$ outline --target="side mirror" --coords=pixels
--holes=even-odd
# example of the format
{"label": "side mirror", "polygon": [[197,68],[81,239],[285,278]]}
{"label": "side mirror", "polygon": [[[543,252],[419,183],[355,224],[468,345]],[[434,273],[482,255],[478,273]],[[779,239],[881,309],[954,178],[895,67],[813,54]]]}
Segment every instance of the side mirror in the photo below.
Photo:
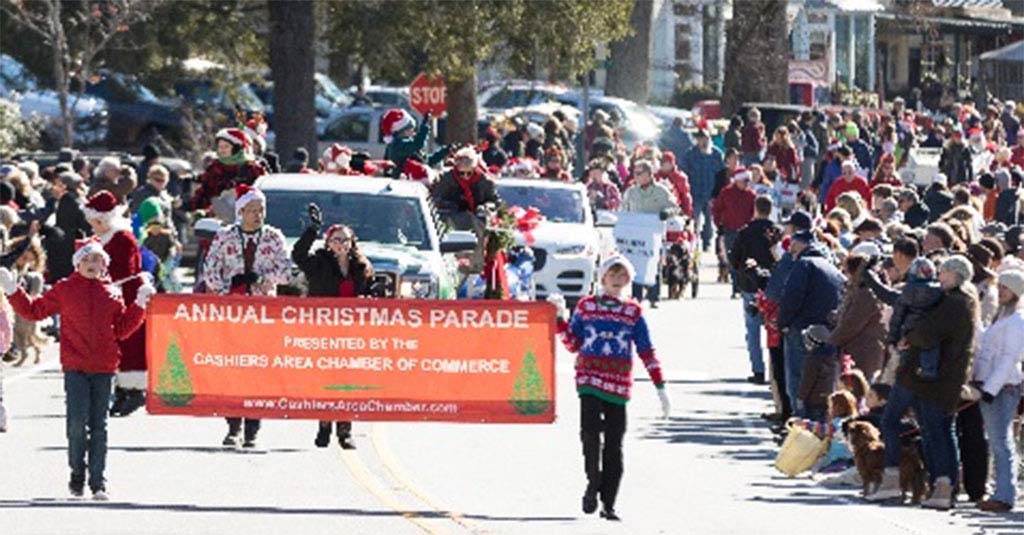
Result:
{"label": "side mirror", "polygon": [[598,210],[596,213],[596,220],[595,227],[615,227],[619,218],[613,212],[605,210]]}
{"label": "side mirror", "polygon": [[452,231],[445,235],[440,244],[440,252],[445,254],[450,253],[455,253],[474,250],[477,246],[477,239],[474,233],[467,231]]}

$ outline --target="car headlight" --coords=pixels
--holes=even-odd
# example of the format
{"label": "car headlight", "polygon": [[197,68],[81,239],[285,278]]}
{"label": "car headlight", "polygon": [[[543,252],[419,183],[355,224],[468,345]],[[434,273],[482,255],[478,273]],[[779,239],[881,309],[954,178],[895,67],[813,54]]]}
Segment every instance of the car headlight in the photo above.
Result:
{"label": "car headlight", "polygon": [[586,244],[577,244],[559,248],[555,250],[555,254],[560,255],[580,255],[588,252],[589,248]]}
{"label": "car headlight", "polygon": [[399,297],[406,298],[425,299],[431,297],[434,293],[434,282],[428,278],[403,278],[400,285]]}

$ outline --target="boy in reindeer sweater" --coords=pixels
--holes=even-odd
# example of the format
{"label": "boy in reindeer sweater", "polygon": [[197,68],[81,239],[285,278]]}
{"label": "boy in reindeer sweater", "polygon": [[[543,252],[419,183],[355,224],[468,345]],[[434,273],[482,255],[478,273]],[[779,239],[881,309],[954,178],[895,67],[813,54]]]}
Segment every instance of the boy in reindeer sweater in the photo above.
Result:
{"label": "boy in reindeer sweater", "polygon": [[38,321],[55,314],[61,315],[60,361],[64,374],[64,386],[66,397],[66,431],[68,439],[68,455],[71,474],[69,489],[73,498],[83,497],[88,467],[89,485],[95,500],[107,501],[104,475],[107,447],[106,419],[113,378],[118,368],[121,355],[118,341],[126,339],[139,328],[144,318],[144,309],[155,290],[148,282],[139,288],[134,302],[126,307],[120,296],[114,292],[106,275],[110,259],[99,240],[80,242],[72,260],[76,271],[38,298],[31,298],[18,286],[16,277],[6,268],[0,268],[0,286],[17,314],[31,321]]}
{"label": "boy in reindeer sweater", "polygon": [[[620,298],[624,289],[630,287],[634,272],[630,261],[619,254],[604,261],[599,268],[599,279],[602,289],[601,294],[584,297],[578,304],[570,321],[564,321],[568,314],[563,296],[555,294],[548,299],[558,308],[560,332],[568,349],[578,355],[576,362],[576,381],[581,410],[581,438],[583,445],[585,469],[588,483],[582,502],[583,512],[589,514],[596,510],[599,496],[603,506],[601,517],[613,521],[619,520],[614,506],[623,471],[622,441],[626,428],[626,405],[631,395],[633,345],[658,391],[664,418],[669,416],[670,402],[665,391],[661,371],[639,303],[634,300]],[[602,432],[605,444],[602,450]]]}

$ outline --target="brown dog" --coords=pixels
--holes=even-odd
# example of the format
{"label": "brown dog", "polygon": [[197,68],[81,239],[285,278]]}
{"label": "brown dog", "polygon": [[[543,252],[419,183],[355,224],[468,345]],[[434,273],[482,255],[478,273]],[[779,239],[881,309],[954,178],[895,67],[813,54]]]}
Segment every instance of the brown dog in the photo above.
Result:
{"label": "brown dog", "polygon": [[900,484],[904,497],[909,490],[912,494],[912,503],[919,504],[925,495],[926,489],[927,472],[920,456],[919,445],[919,437],[902,438],[900,465]]}
{"label": "brown dog", "polygon": [[867,421],[854,421],[849,423],[846,431],[846,435],[851,447],[854,457],[855,464],[863,484],[862,494],[865,496],[872,492],[880,485],[884,468],[884,444],[880,437],[880,433],[876,427]]}

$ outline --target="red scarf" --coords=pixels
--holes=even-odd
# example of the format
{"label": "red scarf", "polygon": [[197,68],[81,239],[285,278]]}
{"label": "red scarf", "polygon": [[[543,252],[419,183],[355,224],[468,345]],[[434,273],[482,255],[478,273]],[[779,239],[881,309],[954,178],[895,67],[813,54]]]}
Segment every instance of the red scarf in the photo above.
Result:
{"label": "red scarf", "polygon": [[460,171],[456,170],[453,170],[456,182],[462,190],[463,196],[467,203],[471,212],[475,212],[476,208],[476,202],[471,187],[482,179],[482,174],[475,170],[473,172],[469,179],[463,179]]}

